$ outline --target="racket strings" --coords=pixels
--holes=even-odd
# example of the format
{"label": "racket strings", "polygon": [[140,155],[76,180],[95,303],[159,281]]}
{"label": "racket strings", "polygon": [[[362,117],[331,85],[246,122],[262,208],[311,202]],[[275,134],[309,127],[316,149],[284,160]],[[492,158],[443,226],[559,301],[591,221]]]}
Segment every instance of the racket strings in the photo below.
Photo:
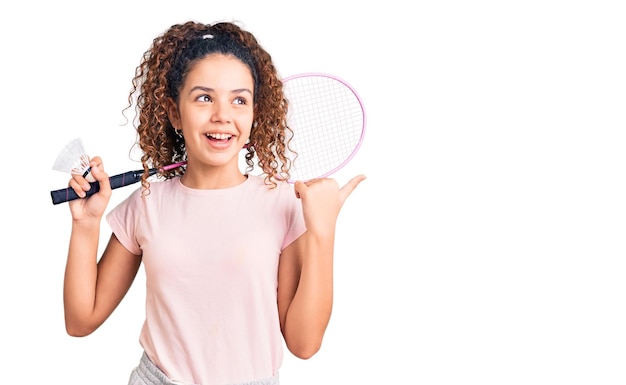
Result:
{"label": "racket strings", "polygon": [[364,119],[363,110],[358,98],[350,88],[338,80],[329,77],[319,76],[308,76],[290,80],[286,85],[285,92],[290,103],[288,122],[295,133],[290,148],[295,152],[289,157],[293,160],[291,175],[293,180],[305,180],[328,175],[348,161],[360,143],[364,126]]}

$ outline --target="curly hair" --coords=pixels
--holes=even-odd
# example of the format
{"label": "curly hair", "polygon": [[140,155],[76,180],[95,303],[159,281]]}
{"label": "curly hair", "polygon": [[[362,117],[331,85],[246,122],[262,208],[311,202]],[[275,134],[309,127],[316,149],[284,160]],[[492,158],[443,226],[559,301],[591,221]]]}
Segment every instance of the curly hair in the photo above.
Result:
{"label": "curly hair", "polygon": [[261,46],[253,35],[232,22],[219,22],[212,25],[189,21],[183,24],[175,24],[153,40],[151,47],[144,53],[141,62],[136,68],[128,98],[128,108],[132,107],[135,96],[137,141],[142,153],[141,160],[144,171],[141,182],[145,192],[149,193],[150,169],[158,169],[158,175],[167,179],[184,174],[185,167],[163,170],[164,166],[187,160],[184,139],[178,136],[168,117],[168,99],[178,103],[179,93],[187,74],[197,62],[209,55],[217,53],[236,57],[249,67],[254,81],[254,117],[249,144],[246,148],[245,160],[247,173],[254,169],[254,159],[256,155],[258,165],[263,172],[266,184],[276,186],[276,179],[288,180],[291,163],[285,154],[292,131],[288,126],[286,120],[288,104],[283,92],[283,84],[278,75],[270,54]]}

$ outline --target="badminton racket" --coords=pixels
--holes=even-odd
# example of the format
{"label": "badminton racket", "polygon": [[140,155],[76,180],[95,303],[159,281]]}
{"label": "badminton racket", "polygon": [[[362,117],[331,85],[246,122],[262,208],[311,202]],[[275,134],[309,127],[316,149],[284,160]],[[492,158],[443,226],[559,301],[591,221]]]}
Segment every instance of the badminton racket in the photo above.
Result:
{"label": "badminton racket", "polygon": [[[287,124],[293,131],[286,157],[290,163],[290,177],[286,182],[293,183],[298,180],[305,181],[329,176],[345,166],[352,159],[359,149],[364,138],[366,127],[366,118],[364,106],[361,99],[354,88],[344,80],[336,76],[322,73],[305,73],[283,78],[284,93],[288,103]],[[142,170],[136,170],[110,177],[111,187],[113,189],[136,183],[141,180]],[[79,198],[71,188],[51,191],[53,205]],[[87,197],[100,190],[98,182],[91,182],[92,188],[85,193]],[[166,170],[184,165],[185,161],[161,168]],[[159,169],[150,169],[150,175],[156,174]]]}

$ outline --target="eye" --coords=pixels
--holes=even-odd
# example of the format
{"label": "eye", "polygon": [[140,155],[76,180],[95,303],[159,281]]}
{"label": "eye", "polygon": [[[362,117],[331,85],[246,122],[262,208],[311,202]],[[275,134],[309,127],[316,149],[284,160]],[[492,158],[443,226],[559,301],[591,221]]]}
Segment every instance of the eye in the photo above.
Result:
{"label": "eye", "polygon": [[211,102],[212,100],[212,99],[209,95],[205,94],[204,94],[197,97],[196,100],[202,102]]}
{"label": "eye", "polygon": [[234,104],[245,105],[247,104],[247,99],[243,97],[236,97],[233,102]]}

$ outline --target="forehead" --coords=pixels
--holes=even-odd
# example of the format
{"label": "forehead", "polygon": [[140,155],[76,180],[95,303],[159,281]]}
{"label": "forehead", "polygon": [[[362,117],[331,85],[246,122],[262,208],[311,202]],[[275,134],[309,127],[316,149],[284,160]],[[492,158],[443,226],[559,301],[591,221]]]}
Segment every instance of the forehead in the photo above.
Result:
{"label": "forehead", "polygon": [[234,56],[221,54],[211,54],[195,62],[187,73],[185,78],[184,87],[193,87],[199,85],[215,88],[221,85],[230,89],[246,87],[252,90],[253,84],[253,78],[250,68],[240,60]]}

